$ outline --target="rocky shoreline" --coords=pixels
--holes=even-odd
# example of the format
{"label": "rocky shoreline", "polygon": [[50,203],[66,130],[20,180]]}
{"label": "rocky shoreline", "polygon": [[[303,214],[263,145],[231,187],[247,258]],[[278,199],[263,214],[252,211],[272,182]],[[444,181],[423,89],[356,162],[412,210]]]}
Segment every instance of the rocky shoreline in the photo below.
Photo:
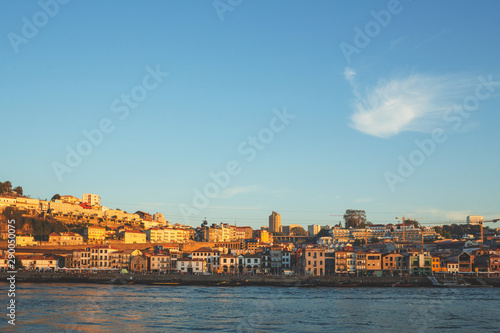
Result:
{"label": "rocky shoreline", "polygon": [[[44,273],[30,272],[19,272],[15,275],[17,283],[87,283],[128,285],[133,284],[167,286],[182,286],[186,285],[209,286],[265,286],[288,287],[436,287],[428,277],[361,277],[317,276],[313,277],[301,276],[262,276],[240,275],[221,275],[157,274],[141,274],[77,273],[72,274],[48,272]],[[458,285],[448,285],[448,287],[500,287],[500,278],[485,278],[467,277],[457,279]],[[5,281],[11,274],[4,272],[0,272],[0,281]],[[445,282],[442,278],[438,282]]]}

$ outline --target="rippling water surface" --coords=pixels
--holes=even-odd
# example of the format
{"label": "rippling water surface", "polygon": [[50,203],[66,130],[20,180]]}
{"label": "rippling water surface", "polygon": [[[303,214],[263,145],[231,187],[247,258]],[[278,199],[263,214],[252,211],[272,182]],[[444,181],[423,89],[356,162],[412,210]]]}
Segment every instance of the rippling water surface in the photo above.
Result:
{"label": "rippling water surface", "polygon": [[[358,332],[475,332],[479,330],[500,332],[500,289],[490,288],[444,289],[418,288],[289,288],[267,287],[216,287],[68,284],[19,284],[17,295],[17,320],[16,331],[23,332],[188,332],[330,332],[335,331]],[[0,331],[8,329],[4,311]],[[6,293],[2,291],[2,299],[7,300]]]}

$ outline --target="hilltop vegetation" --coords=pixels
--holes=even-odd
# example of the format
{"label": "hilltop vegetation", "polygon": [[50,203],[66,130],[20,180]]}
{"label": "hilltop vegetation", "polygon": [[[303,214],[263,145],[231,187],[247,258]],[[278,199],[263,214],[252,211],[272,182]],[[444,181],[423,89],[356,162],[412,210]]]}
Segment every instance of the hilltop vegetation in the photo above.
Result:
{"label": "hilltop vegetation", "polygon": [[18,186],[13,188],[12,184],[10,181],[6,181],[4,182],[0,182],[0,194],[6,195],[22,196],[23,194],[23,190],[21,186]]}
{"label": "hilltop vegetation", "polygon": [[23,216],[26,212],[21,211],[11,207],[7,207],[0,215],[1,226],[2,232],[7,226],[7,220],[15,219],[16,234],[21,235],[32,235],[37,240],[48,240],[48,235],[53,232],[63,232],[70,231],[65,224],[50,217],[30,216]]}
{"label": "hilltop vegetation", "polygon": [[[480,226],[476,225],[458,224],[452,224],[450,225],[445,225],[441,227],[435,227],[435,231],[445,238],[457,239],[461,239],[465,234],[473,235],[479,238],[481,233]],[[485,226],[483,231],[484,235],[495,235],[495,231],[489,227]]]}

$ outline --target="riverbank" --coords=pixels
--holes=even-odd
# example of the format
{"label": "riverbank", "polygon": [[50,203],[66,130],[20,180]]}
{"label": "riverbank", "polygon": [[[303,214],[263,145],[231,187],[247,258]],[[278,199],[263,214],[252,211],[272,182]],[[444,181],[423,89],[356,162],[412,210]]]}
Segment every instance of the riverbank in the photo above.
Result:
{"label": "riverbank", "polygon": [[[173,286],[180,285],[221,286],[266,286],[289,287],[435,287],[427,277],[356,277],[320,276],[311,277],[303,276],[267,276],[235,275],[200,275],[178,274],[116,274],[104,273],[60,273],[48,272],[44,273],[30,272],[17,272],[16,277],[16,283],[87,283],[110,284],[137,284]],[[458,279],[458,286],[481,287],[500,287],[500,278],[468,277]],[[5,281],[11,275],[3,271],[0,275],[0,281]],[[437,280],[444,283],[443,279]]]}

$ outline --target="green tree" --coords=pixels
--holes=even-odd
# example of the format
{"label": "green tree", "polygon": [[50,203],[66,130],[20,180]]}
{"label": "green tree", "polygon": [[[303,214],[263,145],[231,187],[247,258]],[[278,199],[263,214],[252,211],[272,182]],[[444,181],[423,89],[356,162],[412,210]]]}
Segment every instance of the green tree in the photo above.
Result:
{"label": "green tree", "polygon": [[366,226],[367,224],[366,214],[364,210],[358,210],[348,209],[344,215],[345,227],[346,228],[361,228]]}
{"label": "green tree", "polygon": [[17,193],[17,194],[22,196],[23,194],[23,190],[21,186],[18,186],[14,188],[13,191]]}
{"label": "green tree", "polygon": [[292,234],[298,236],[307,236],[308,234],[303,227],[295,227],[290,230],[291,235]]}
{"label": "green tree", "polygon": [[355,240],[353,245],[355,246],[359,246],[363,245],[364,241],[365,240],[357,239]]}
{"label": "green tree", "polygon": [[407,226],[411,225],[415,228],[419,228],[421,227],[420,223],[416,220],[409,219],[405,219],[405,227],[407,224]]}
{"label": "green tree", "polygon": [[329,230],[325,229],[321,229],[317,235],[315,236],[319,238],[320,237],[329,237],[330,235]]}
{"label": "green tree", "polygon": [[2,183],[2,192],[11,192],[12,188],[12,185],[10,181],[6,181]]}
{"label": "green tree", "polygon": [[369,241],[371,243],[379,243],[380,241],[380,239],[376,237],[372,237]]}
{"label": "green tree", "polygon": [[60,198],[62,197],[58,194],[55,194],[51,199],[51,201],[58,200],[62,199]]}

